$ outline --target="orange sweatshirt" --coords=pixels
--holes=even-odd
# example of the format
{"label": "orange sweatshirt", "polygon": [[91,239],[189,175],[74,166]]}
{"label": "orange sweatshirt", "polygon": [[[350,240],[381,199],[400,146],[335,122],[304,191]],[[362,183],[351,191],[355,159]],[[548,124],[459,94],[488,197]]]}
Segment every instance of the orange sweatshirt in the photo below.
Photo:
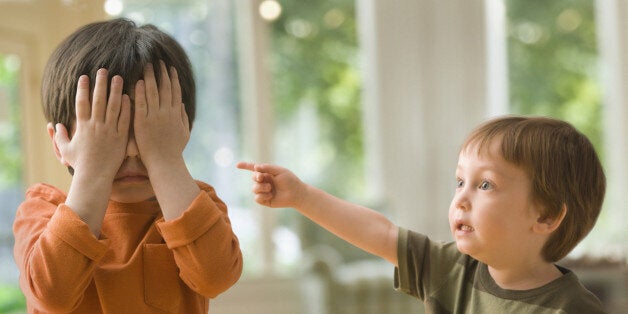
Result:
{"label": "orange sweatshirt", "polygon": [[225,204],[219,199],[211,186],[197,182],[202,190],[182,216],[174,220],[165,222],[157,201],[149,201],[133,204],[109,203],[98,239],[91,233],[87,225],[64,203],[67,195],[51,185],[36,184],[26,192],[26,200],[19,206],[13,228],[15,237],[14,256],[20,272],[20,287],[27,298],[28,313],[208,313],[209,300],[230,287],[238,280],[242,270],[242,257],[238,241],[232,230]]}

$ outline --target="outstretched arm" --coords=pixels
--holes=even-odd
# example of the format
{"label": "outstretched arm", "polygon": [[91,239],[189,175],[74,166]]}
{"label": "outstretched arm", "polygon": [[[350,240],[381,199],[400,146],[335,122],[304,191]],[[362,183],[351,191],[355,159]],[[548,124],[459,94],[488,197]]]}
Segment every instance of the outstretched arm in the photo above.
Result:
{"label": "outstretched arm", "polygon": [[368,208],[342,200],[303,182],[289,170],[275,165],[239,162],[237,168],[253,171],[253,190],[256,202],[262,205],[275,208],[280,207],[292,207],[316,223],[348,242],[370,253],[381,257],[397,266],[397,239],[398,227],[380,213]]}

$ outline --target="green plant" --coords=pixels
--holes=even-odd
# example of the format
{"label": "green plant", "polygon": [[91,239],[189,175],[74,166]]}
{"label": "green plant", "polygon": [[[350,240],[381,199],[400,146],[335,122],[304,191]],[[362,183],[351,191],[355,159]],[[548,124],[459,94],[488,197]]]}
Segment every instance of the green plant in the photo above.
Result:
{"label": "green plant", "polygon": [[0,284],[0,313],[26,313],[26,303],[25,298],[20,289],[17,285],[12,285]]}

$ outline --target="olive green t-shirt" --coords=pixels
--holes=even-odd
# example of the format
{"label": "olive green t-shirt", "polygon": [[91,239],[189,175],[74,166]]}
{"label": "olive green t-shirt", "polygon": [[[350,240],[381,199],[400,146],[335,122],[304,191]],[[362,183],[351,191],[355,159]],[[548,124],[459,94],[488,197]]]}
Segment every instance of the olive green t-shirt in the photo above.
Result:
{"label": "olive green t-shirt", "polygon": [[427,313],[604,313],[601,302],[582,285],[574,273],[567,269],[557,266],[564,275],[541,287],[528,290],[508,290],[500,288],[490,276],[487,265],[459,252],[455,243],[440,243],[431,241],[424,235],[400,228],[398,242],[398,268],[395,268],[395,289],[402,291],[423,301]]}

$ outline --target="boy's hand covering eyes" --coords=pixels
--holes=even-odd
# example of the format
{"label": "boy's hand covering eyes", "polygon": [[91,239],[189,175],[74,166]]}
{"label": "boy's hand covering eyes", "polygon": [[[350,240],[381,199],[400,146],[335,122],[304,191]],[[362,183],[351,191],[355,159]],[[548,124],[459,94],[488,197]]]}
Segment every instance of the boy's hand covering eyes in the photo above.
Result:
{"label": "boy's hand covering eyes", "polygon": [[136,83],[135,92],[135,106],[134,129],[135,137],[142,161],[149,171],[151,167],[161,165],[167,166],[181,159],[183,151],[190,137],[189,123],[185,107],[182,101],[181,89],[176,69],[172,66],[168,71],[164,62],[160,60],[160,85],[157,86],[153,66],[149,63],[144,70],[144,80],[140,80]]}
{"label": "boy's hand covering eyes", "polygon": [[107,100],[107,83],[108,73],[106,69],[98,69],[91,105],[89,100],[90,90],[90,84],[88,75],[82,75],[78,81],[75,105],[76,109],[76,125],[75,132],[71,138],[65,125],[59,123],[55,127],[55,141],[61,156],[61,160],[65,165],[73,167],[75,175],[87,173],[90,175],[98,172],[98,176],[104,176],[112,181],[115,176],[125,157],[128,138],[131,112],[130,107],[130,100],[127,94],[122,95],[123,79],[119,76],[114,76],[111,81],[109,98]]}

